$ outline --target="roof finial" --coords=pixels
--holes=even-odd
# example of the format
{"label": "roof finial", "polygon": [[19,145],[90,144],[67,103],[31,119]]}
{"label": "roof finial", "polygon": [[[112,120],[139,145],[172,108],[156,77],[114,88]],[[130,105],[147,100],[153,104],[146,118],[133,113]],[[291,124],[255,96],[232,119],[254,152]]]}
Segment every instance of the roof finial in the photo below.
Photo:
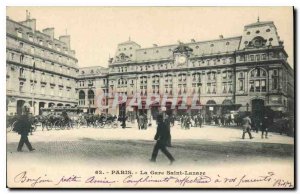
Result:
{"label": "roof finial", "polygon": [[67,27],[65,30],[66,35],[68,35],[67,31]]}
{"label": "roof finial", "polygon": [[257,22],[260,22],[260,19],[258,15],[257,20]]}

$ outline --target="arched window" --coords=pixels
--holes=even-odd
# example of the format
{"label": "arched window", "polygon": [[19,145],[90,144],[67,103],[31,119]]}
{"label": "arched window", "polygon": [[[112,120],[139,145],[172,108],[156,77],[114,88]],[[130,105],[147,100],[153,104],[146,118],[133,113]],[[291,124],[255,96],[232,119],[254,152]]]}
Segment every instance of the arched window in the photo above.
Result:
{"label": "arched window", "polygon": [[249,73],[250,74],[249,85],[249,92],[266,92],[266,88],[267,82],[266,84],[267,76],[266,70],[265,70],[261,68],[254,68],[256,69],[252,69]]}
{"label": "arched window", "polygon": [[79,105],[85,105],[85,92],[81,90],[79,93]]}
{"label": "arched window", "polygon": [[88,96],[89,104],[92,105],[94,104],[94,98],[95,96],[93,90],[89,90],[88,92]]}

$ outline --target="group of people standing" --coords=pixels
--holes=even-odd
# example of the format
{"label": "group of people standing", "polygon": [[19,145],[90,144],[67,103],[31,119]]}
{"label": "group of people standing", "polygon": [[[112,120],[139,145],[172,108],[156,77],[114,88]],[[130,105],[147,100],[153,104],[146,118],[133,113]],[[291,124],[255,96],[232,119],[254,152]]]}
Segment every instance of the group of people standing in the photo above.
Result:
{"label": "group of people standing", "polygon": [[[270,125],[270,119],[266,116],[264,116],[259,124],[259,126],[256,126],[256,129],[257,131],[259,127],[261,130],[261,137],[262,139],[265,138],[267,139],[268,137],[268,132]],[[242,139],[245,139],[245,134],[248,133],[250,139],[253,139],[253,137],[251,133],[251,129],[253,128],[253,123],[248,114],[243,120],[243,130]]]}
{"label": "group of people standing", "polygon": [[203,122],[203,118],[202,114],[198,114],[193,116],[187,115],[182,115],[180,118],[180,120],[181,128],[186,130],[191,129],[189,128],[193,126],[196,127],[200,127],[201,129]]}
{"label": "group of people standing", "polygon": [[148,126],[148,119],[146,114],[144,113],[142,113],[137,116],[138,129],[141,130],[146,130]]}

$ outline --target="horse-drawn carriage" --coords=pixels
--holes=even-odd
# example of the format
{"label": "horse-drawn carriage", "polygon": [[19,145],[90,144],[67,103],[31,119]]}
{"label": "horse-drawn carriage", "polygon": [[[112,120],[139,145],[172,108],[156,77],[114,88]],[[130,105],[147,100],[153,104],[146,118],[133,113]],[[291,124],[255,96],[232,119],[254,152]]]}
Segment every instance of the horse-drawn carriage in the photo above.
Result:
{"label": "horse-drawn carriage", "polygon": [[[9,132],[13,131],[14,128],[19,118],[19,115],[6,115],[6,126],[7,132]],[[39,124],[39,120],[37,116],[29,115],[29,120],[31,123],[32,127],[31,131],[36,131],[37,127]]]}
{"label": "horse-drawn carriage", "polygon": [[80,116],[82,110],[78,108],[68,107],[53,107],[49,108],[42,108],[42,113],[39,117],[39,120],[42,126],[42,130],[46,129],[49,130],[54,129],[58,130],[63,129],[70,129],[75,127],[79,128],[78,124]]}
{"label": "horse-drawn carriage", "polygon": [[105,128],[103,127],[115,128],[118,126],[117,119],[115,116],[109,115],[96,115],[84,113],[82,109],[78,108],[66,107],[53,107],[51,108],[43,108],[42,111],[42,115],[40,116],[40,120],[42,127],[42,129],[48,129],[46,130],[57,129],[55,130],[63,129],[67,129],[84,127]]}

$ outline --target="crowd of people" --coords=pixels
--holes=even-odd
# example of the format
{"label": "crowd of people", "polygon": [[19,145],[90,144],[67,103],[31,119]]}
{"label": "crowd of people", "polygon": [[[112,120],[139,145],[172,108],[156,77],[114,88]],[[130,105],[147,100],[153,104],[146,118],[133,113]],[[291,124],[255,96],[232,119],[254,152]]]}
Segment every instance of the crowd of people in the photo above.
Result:
{"label": "crowd of people", "polygon": [[[252,131],[256,132],[261,131],[261,138],[269,138],[268,134],[271,128],[274,124],[272,118],[266,115],[260,118],[254,117],[248,113],[245,116],[237,115],[232,116],[231,114],[208,117],[204,118],[202,114],[191,115],[187,114],[176,117],[174,114],[169,115],[165,113],[161,113],[155,118],[157,125],[155,139],[156,141],[150,161],[155,162],[159,150],[161,150],[169,159],[172,164],[175,160],[166,148],[172,146],[171,141],[171,128],[174,127],[176,121],[178,121],[182,129],[187,130],[194,127],[202,128],[203,124],[207,125],[228,126],[232,125],[242,129],[242,139],[246,139],[246,134],[248,134],[249,138],[253,139]],[[31,152],[35,150],[29,142],[28,136],[32,130],[32,122],[29,116],[30,115],[28,107],[24,107],[23,114],[19,117],[13,130],[22,136],[21,137],[16,151],[22,151],[23,145],[25,144]],[[128,120],[128,116],[124,114],[118,116],[109,114],[100,114],[98,115],[88,114],[79,115],[86,120],[88,126],[100,121],[103,122],[109,120],[120,123],[121,128],[126,128],[126,123]],[[136,115],[136,118],[139,130],[146,130],[152,123],[152,117],[148,118],[146,113],[141,113]],[[289,123],[288,118],[284,116],[279,126],[280,130],[279,131],[280,134],[284,133],[289,129]],[[63,118],[66,122],[71,120],[71,119],[67,112],[63,111],[59,116]],[[56,115],[47,115],[53,117]]]}

